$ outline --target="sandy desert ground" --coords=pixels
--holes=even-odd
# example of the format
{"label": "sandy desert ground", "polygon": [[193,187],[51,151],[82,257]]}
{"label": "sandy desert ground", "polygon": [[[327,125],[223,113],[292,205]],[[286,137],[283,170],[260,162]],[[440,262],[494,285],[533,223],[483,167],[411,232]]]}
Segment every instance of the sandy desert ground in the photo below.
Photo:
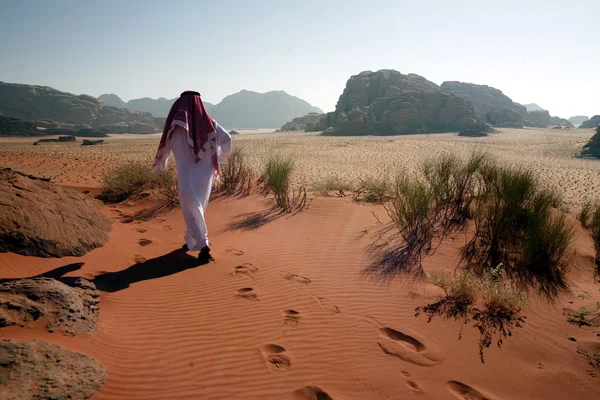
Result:
{"label": "sandy desert ground", "polygon": [[[381,206],[355,204],[349,199],[316,197],[304,212],[278,218],[254,230],[241,222],[263,215],[270,208],[263,197],[253,196],[241,199],[221,198],[212,201],[206,216],[216,262],[193,268],[193,258],[180,251],[185,225],[178,209],[149,222],[122,224],[119,217],[134,205],[105,206],[104,211],[115,220],[108,244],[81,257],[45,259],[0,253],[0,278],[28,277],[74,263],[84,264],[66,275],[96,280],[101,294],[99,330],[88,336],[69,337],[36,329],[10,328],[0,329],[0,338],[38,338],[97,358],[108,371],[108,381],[91,399],[457,399],[469,400],[598,399],[600,374],[578,351],[600,352],[599,327],[581,328],[568,323],[564,311],[595,306],[600,298],[592,267],[593,245],[573,218],[568,221],[576,227],[569,278],[573,293],[551,304],[533,297],[524,311],[528,321],[500,348],[493,346],[485,352],[485,364],[479,360],[477,330],[465,325],[459,341],[460,323],[413,316],[415,307],[431,300],[431,287],[400,281],[380,285],[360,274],[371,261],[364,249],[378,220],[387,218]],[[572,207],[577,207],[588,197],[600,196],[600,162],[574,157],[593,132],[577,130],[505,130],[486,138],[459,138],[452,134],[391,137],[331,138],[302,133],[247,134],[234,137],[234,145],[246,148],[255,169],[276,150],[297,156],[299,180],[308,185],[334,175],[357,179],[414,168],[421,159],[445,152],[467,155],[475,148],[487,150],[505,162],[536,168],[543,180],[559,187]],[[30,139],[0,141],[0,165],[48,177],[54,182],[80,187],[97,187],[106,171],[129,160],[152,161],[158,137],[134,138],[118,137],[101,146],[81,147],[71,144],[45,144],[33,147]],[[458,238],[445,244],[423,264],[426,271],[454,268],[459,259],[458,249],[464,239]],[[309,386],[318,387],[330,397],[301,390]]]}

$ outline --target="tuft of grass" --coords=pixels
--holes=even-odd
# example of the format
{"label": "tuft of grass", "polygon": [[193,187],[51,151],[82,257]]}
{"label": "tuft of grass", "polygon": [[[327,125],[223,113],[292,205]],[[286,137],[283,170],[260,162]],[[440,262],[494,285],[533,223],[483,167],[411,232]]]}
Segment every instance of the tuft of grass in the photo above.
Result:
{"label": "tuft of grass", "polygon": [[504,264],[507,275],[523,288],[534,287],[541,293],[549,298],[554,298],[560,293],[568,291],[568,285],[565,278],[567,265],[566,252],[573,236],[573,231],[567,226],[564,215],[557,215],[555,208],[560,206],[561,200],[555,191],[541,189],[535,176],[532,171],[504,167],[489,163],[481,169],[482,185],[476,204],[474,216],[475,234],[462,251],[470,269],[480,275],[500,264]]}
{"label": "tuft of grass", "polygon": [[323,181],[313,186],[313,191],[318,194],[325,196],[333,194],[339,197],[345,197],[349,194],[354,193],[356,189],[355,185],[348,181],[342,178],[335,176],[330,176]]}
{"label": "tuft of grass", "polygon": [[567,314],[567,321],[572,324],[578,325],[580,327],[591,327],[600,325],[600,302],[597,302],[595,308],[588,306],[582,306],[576,311]]}
{"label": "tuft of grass", "polygon": [[378,204],[382,204],[390,199],[393,194],[393,184],[387,175],[380,178],[368,178],[362,179],[356,188],[355,187],[353,197],[355,201],[361,201]]}
{"label": "tuft of grass", "polygon": [[107,203],[120,203],[139,191],[153,187],[156,181],[156,176],[150,167],[139,163],[131,162],[115,169],[106,174],[103,180],[103,189],[98,198]]}
{"label": "tuft of grass", "polygon": [[292,175],[295,165],[293,158],[278,155],[270,157],[266,165],[264,174],[261,179],[264,194],[272,193],[278,207],[287,212],[290,212],[302,210],[306,205],[306,201],[307,197],[305,188],[302,186],[296,188],[292,184]]}
{"label": "tuft of grass", "polygon": [[250,194],[252,190],[252,185],[254,178],[254,173],[248,164],[246,155],[241,148],[235,148],[230,155],[225,163],[221,165],[220,178],[216,188],[218,192],[227,195],[237,195],[246,196]]}
{"label": "tuft of grass", "polygon": [[596,274],[600,276],[600,201],[596,201],[596,203],[587,202],[583,207],[579,217],[582,226],[588,230],[594,243],[595,251]]}
{"label": "tuft of grass", "polygon": [[[453,319],[461,322],[461,328],[458,339],[462,338],[462,327],[473,320],[473,327],[480,332],[479,347],[480,361],[484,362],[484,350],[490,347],[495,340],[498,347],[502,346],[503,340],[511,336],[513,329],[522,327],[525,321],[522,310],[527,303],[526,293],[520,290],[516,284],[504,274],[502,266],[498,266],[481,277],[470,271],[466,270],[457,275],[451,275],[445,272],[439,272],[428,276],[428,281],[444,290],[444,295],[438,297],[435,302],[415,308],[415,317],[423,313],[428,317],[428,323],[436,316],[445,319]],[[479,300],[481,307],[476,306]]]}

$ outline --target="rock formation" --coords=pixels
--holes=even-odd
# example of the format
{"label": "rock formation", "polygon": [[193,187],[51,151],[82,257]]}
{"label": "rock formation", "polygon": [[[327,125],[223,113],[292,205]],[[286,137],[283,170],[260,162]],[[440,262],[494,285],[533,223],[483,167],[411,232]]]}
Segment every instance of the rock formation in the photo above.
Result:
{"label": "rock formation", "polygon": [[44,328],[51,332],[58,331],[68,335],[83,334],[89,334],[97,329],[98,308],[100,295],[93,283],[81,278],[61,278],[67,281],[68,285],[58,280],[45,277],[36,277],[27,279],[8,279],[0,281],[0,327],[13,326],[29,326],[34,322],[39,325],[40,321],[44,324]]}
{"label": "rock formation", "polygon": [[525,125],[535,127],[545,128],[551,125],[551,117],[548,111],[544,110],[538,111],[530,111],[527,113]]}
{"label": "rock formation", "polygon": [[596,128],[599,124],[600,126],[600,115],[595,115],[590,119],[586,121],[585,121],[578,127],[583,129]]}
{"label": "rock formation", "polygon": [[319,122],[323,118],[324,114],[314,113],[310,113],[304,116],[295,118],[291,121],[283,125],[278,131],[304,131],[308,132],[315,131],[315,127]]}
{"label": "rock formation", "polygon": [[569,120],[572,124],[577,125],[578,125],[588,120],[590,118],[587,116],[582,116],[578,115],[580,116],[573,116],[569,118]]}
{"label": "rock formation", "polygon": [[60,136],[56,139],[41,139],[33,143],[33,145],[38,145],[42,143],[50,143],[57,142],[55,143],[75,142],[77,137],[73,136]]}
{"label": "rock formation", "polygon": [[557,117],[551,117],[551,120],[550,125],[559,126],[563,128],[572,128],[575,126],[568,120],[563,118]]}
{"label": "rock formation", "polygon": [[486,113],[484,117],[485,122],[497,127],[512,128],[523,128],[524,120],[523,116],[513,109],[502,109],[498,111],[493,110]]}
{"label": "rock formation", "polygon": [[84,139],[81,145],[82,146],[88,146],[95,145],[104,144],[104,140],[90,140]]}
{"label": "rock formation", "polygon": [[[167,99],[163,97],[156,99],[147,97],[143,98],[129,100],[128,102],[124,102],[120,97],[114,94],[104,94],[98,97],[106,104],[114,107],[125,108],[142,112],[150,113],[154,116],[159,117],[166,117],[168,114],[172,105],[178,98]],[[210,112],[214,104],[204,101],[203,102],[207,111]]]}
{"label": "rock formation", "polygon": [[101,212],[96,201],[71,189],[64,188],[43,180],[33,178],[9,169],[0,169],[0,236],[0,252],[12,252],[28,256],[49,257],[80,256],[93,249],[102,246],[108,239],[107,233],[111,228],[111,220]]}
{"label": "rock formation", "polygon": [[324,116],[316,127],[320,130],[324,130],[323,134],[353,135],[372,134],[401,134],[447,132],[473,128],[485,129],[485,125],[477,119],[471,103],[462,97],[447,93],[440,92],[437,85],[420,76],[413,74],[404,75],[394,70],[381,70],[376,72],[366,71],[350,78],[336,106],[336,110]]}
{"label": "rock formation", "polygon": [[452,81],[444,82],[441,86],[442,91],[455,94],[464,97],[472,103],[479,118],[484,118],[487,113],[491,111],[499,112],[505,109],[514,111],[522,117],[521,123],[525,120],[527,113],[526,107],[513,101],[501,91],[495,88],[485,85],[480,85],[469,83]]}
{"label": "rock formation", "polygon": [[547,111],[535,103],[531,103],[529,104],[525,104],[524,106],[528,112],[537,111]]}
{"label": "rock formation", "polygon": [[83,400],[88,399],[101,388],[108,376],[106,371],[97,360],[83,354],[69,351],[57,345],[38,340],[22,341],[4,339],[0,341],[0,364],[1,368],[0,379],[2,398],[13,400],[46,399]]}
{"label": "rock formation", "polygon": [[7,117],[1,114],[0,115],[0,136],[39,136],[44,134],[43,132],[37,129],[34,123],[21,120],[22,119]]}
{"label": "rock formation", "polygon": [[[59,91],[50,87],[5,83],[0,81],[0,112],[6,117],[18,118],[27,121],[54,121],[61,124],[62,129],[62,124],[85,125],[92,127],[119,123],[152,125],[154,133],[160,131],[162,127],[155,126],[152,114],[109,106],[94,97],[83,95],[75,95]],[[40,122],[44,125],[53,123],[51,122]]]}
{"label": "rock formation", "polygon": [[281,91],[275,91],[264,93],[258,93],[246,90],[226,97],[210,111],[211,116],[226,129],[245,129],[278,128],[294,118],[302,116],[312,112],[323,113],[320,109],[312,106],[305,101]]}
{"label": "rock formation", "polygon": [[592,137],[588,143],[583,147],[582,156],[594,157],[600,159],[600,125],[596,127],[596,133]]}

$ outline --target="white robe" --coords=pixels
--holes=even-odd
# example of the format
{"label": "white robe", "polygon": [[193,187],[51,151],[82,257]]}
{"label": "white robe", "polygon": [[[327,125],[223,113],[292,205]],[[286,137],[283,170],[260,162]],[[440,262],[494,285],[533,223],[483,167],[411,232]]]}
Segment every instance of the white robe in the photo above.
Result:
{"label": "white robe", "polygon": [[[180,207],[186,224],[187,230],[184,237],[189,251],[198,251],[209,245],[207,226],[204,218],[215,176],[215,172],[210,151],[201,154],[201,160],[196,164],[192,148],[188,143],[186,130],[177,124],[174,128],[166,142],[167,150],[166,155],[173,151],[176,161]],[[231,135],[214,120],[213,121],[217,135],[217,153],[220,161],[224,161],[231,154]],[[158,167],[157,173],[162,173],[166,169],[167,161]]]}

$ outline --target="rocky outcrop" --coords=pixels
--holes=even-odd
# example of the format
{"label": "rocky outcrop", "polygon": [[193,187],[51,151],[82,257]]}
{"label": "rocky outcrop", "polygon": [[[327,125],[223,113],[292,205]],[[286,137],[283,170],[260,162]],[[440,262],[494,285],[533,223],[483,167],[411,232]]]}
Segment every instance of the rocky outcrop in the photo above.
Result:
{"label": "rocky outcrop", "polygon": [[522,128],[523,126],[524,120],[523,116],[516,111],[512,109],[502,109],[498,111],[489,111],[485,114],[484,118],[485,122],[497,127],[512,128]]}
{"label": "rocky outcrop", "polygon": [[278,131],[304,131],[308,132],[315,131],[315,127],[319,122],[323,118],[324,114],[314,113],[310,113],[304,116],[295,118],[291,121],[283,125]]}
{"label": "rocky outcrop", "polygon": [[312,106],[304,100],[290,95],[282,91],[273,91],[265,93],[259,93],[243,90],[235,94],[226,97],[209,111],[212,117],[222,126],[227,129],[253,129],[278,128],[295,118],[312,112],[323,113],[320,109]]}
{"label": "rocky outcrop", "polygon": [[568,119],[572,124],[577,125],[581,124],[589,119],[589,117],[587,116],[573,116]]}
{"label": "rocky outcrop", "polygon": [[102,246],[108,239],[107,233],[111,228],[111,220],[101,212],[96,201],[73,190],[58,186],[46,181],[33,178],[9,169],[0,169],[0,252],[12,252],[28,256],[47,257],[81,256],[92,249]]}
{"label": "rocky outcrop", "polygon": [[88,146],[95,145],[104,144],[104,140],[90,140],[84,139],[81,145],[82,146]]}
{"label": "rocky outcrop", "polygon": [[[159,117],[166,117],[168,114],[172,105],[178,98],[167,99],[163,97],[156,99],[147,97],[143,98],[129,100],[128,102],[124,102],[120,97],[114,94],[103,94],[98,98],[108,105],[121,108],[125,108],[142,112],[150,113],[154,116]],[[204,101],[203,102],[207,111],[210,112],[214,104]]]}
{"label": "rocky outcrop", "polygon": [[38,340],[22,341],[4,339],[0,341],[0,379],[2,398],[13,400],[47,399],[82,400],[88,399],[101,388],[108,376],[106,371],[97,360],[86,355],[67,350],[57,345]]}
{"label": "rocky outcrop", "polygon": [[551,117],[550,125],[557,126],[559,126],[563,128],[572,128],[575,126],[568,120],[563,118],[557,117]]}
{"label": "rocky outcrop", "polygon": [[600,115],[595,115],[590,119],[586,121],[585,121],[578,127],[584,129],[595,128],[600,125]]}
{"label": "rocky outcrop", "polygon": [[27,279],[0,280],[0,327],[13,326],[30,326],[34,322],[38,327],[42,322],[45,329],[51,332],[58,331],[68,335],[85,334],[91,333],[97,329],[98,308],[100,296],[93,283],[81,278],[62,278],[67,281],[68,285],[58,280],[46,277],[36,277]]}
{"label": "rocky outcrop", "polygon": [[539,111],[532,111],[528,112],[526,118],[525,117],[526,122],[526,126],[545,128],[551,125],[551,117],[548,111],[544,110]]}
{"label": "rocky outcrop", "polygon": [[126,102],[121,99],[118,95],[112,93],[110,94],[103,94],[97,98],[109,106],[121,108],[128,108]]}
{"label": "rocky outcrop", "polygon": [[482,85],[453,81],[443,83],[440,87],[442,91],[455,94],[464,97],[472,103],[479,118],[484,118],[489,111],[499,112],[506,109],[514,111],[522,117],[523,122],[527,115],[527,111],[526,107],[513,101],[501,91],[495,88],[486,85]]}
{"label": "rocky outcrop", "polygon": [[404,75],[394,70],[381,70],[376,72],[366,71],[350,78],[336,106],[336,110],[322,118],[317,127],[325,135],[347,135],[380,134],[387,135],[421,133],[448,132],[480,127],[485,130],[485,125],[477,119],[471,103],[462,97],[447,93],[440,92],[437,85],[420,76],[413,74]]}
{"label": "rocky outcrop", "polygon": [[600,159],[600,126],[596,126],[596,133],[592,137],[588,143],[583,147],[582,156],[598,158]]}
{"label": "rocky outcrop", "polygon": [[44,132],[37,129],[34,123],[21,120],[22,119],[7,117],[0,114],[0,136],[40,136],[44,134]]}
{"label": "rocky outcrop", "polygon": [[[96,126],[101,125],[120,123],[134,124],[134,123],[154,125],[153,117],[151,114],[109,106],[100,100],[91,96],[83,95],[75,95],[59,91],[50,87],[5,83],[0,81],[0,111],[4,116],[22,119],[28,121],[54,121],[61,124],[64,129],[64,124]],[[163,128],[156,127],[156,132]]]}
{"label": "rocky outcrop", "polygon": [[56,139],[41,139],[33,143],[34,146],[43,143],[52,143],[57,142],[55,143],[75,142],[77,137],[73,136],[61,136]]}

